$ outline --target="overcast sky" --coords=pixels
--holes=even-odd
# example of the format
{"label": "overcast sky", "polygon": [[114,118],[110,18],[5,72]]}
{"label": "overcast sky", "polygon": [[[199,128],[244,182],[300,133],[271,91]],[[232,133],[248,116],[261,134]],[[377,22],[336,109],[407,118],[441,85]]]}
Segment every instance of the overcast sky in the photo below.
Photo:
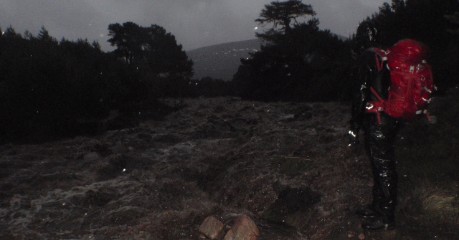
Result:
{"label": "overcast sky", "polygon": [[[110,50],[107,40],[108,28],[109,23],[123,23],[127,21],[132,21],[142,26],[159,25],[176,36],[177,41],[187,50],[214,44],[255,38],[256,19],[264,6],[273,0],[0,0],[0,27],[4,30],[11,25],[17,32],[22,33],[27,30],[36,35],[41,27],[45,26],[51,35],[59,40],[63,37],[72,40],[80,38],[98,41],[105,50]],[[376,11],[386,0],[303,0],[303,2],[312,5],[320,21],[320,28],[329,29],[333,32],[346,37],[354,32],[359,22]]]}

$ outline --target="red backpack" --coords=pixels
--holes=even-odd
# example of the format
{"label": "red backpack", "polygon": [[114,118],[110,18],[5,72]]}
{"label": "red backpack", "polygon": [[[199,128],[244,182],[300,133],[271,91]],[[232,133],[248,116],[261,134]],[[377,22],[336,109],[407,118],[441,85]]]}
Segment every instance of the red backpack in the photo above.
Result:
{"label": "red backpack", "polygon": [[427,47],[416,41],[408,39],[399,41],[391,48],[387,51],[380,49],[374,49],[376,54],[376,63],[378,71],[382,71],[385,65],[389,68],[391,82],[388,94],[388,99],[382,99],[379,93],[372,87],[371,91],[379,101],[367,103],[367,112],[377,113],[378,122],[381,123],[380,112],[383,111],[391,117],[406,120],[413,120],[417,115],[425,114],[430,121],[430,117],[426,109],[431,100],[431,95],[435,88],[433,81],[431,66],[426,62],[427,52]]}

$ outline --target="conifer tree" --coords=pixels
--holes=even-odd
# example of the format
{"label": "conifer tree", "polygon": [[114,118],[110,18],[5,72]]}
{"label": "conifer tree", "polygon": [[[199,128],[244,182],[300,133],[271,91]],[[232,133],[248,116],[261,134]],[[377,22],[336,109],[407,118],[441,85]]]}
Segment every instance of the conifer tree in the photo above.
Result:
{"label": "conifer tree", "polygon": [[297,23],[297,18],[307,16],[313,16],[316,14],[313,10],[311,5],[306,4],[302,3],[302,0],[289,0],[282,2],[272,2],[269,4],[265,5],[265,7],[260,14],[260,18],[256,19],[255,21],[261,24],[269,23],[273,24],[274,28],[278,27],[286,33],[290,31],[292,27],[291,25],[292,21]]}
{"label": "conifer tree", "polygon": [[127,22],[122,24],[117,23],[109,25],[109,36],[112,37],[108,40],[112,46],[116,46],[114,53],[130,65],[136,68],[147,67],[154,75],[163,74],[170,74],[180,75],[184,77],[191,77],[192,73],[192,62],[188,58],[181,45],[177,44],[175,37],[163,28],[157,25],[152,25],[149,27],[143,27],[131,22]]}

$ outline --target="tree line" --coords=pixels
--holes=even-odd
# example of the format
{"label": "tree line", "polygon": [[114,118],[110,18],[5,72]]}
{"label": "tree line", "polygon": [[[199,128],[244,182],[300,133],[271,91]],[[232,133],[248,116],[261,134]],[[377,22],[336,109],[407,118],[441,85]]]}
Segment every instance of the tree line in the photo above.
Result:
{"label": "tree line", "polygon": [[40,138],[44,136],[61,136],[96,133],[99,129],[98,123],[109,115],[110,111],[116,109],[131,122],[141,114],[161,107],[157,101],[158,97],[179,97],[189,83],[192,72],[192,63],[173,36],[160,26],[141,27],[131,22],[121,24],[113,24],[109,25],[110,42],[116,49],[112,52],[103,52],[98,43],[81,39],[74,41],[63,39],[59,41],[52,37],[44,27],[36,36],[28,32],[19,35],[11,26],[0,33],[0,134],[2,142],[14,139]]}
{"label": "tree line", "polygon": [[162,111],[158,98],[166,97],[183,97],[235,95],[247,99],[270,101],[345,101],[349,99],[355,59],[363,50],[371,46],[387,48],[402,38],[414,38],[426,43],[432,50],[430,61],[434,67],[436,81],[442,90],[456,86],[458,70],[458,22],[459,3],[455,0],[394,0],[381,6],[378,12],[362,20],[353,36],[345,39],[319,27],[319,21],[312,6],[300,0],[273,1],[264,7],[255,21],[266,27],[267,31],[255,35],[264,41],[260,51],[251,54],[249,58],[241,60],[241,64],[232,81],[226,82],[211,78],[193,79],[193,64],[173,35],[157,24],[145,27],[132,22],[116,23],[108,25],[110,44],[116,48],[111,52],[103,52],[98,43],[81,39],[74,41],[63,39],[59,41],[52,37],[44,27],[36,36],[28,32],[20,35],[11,27],[0,33],[0,127],[1,141],[23,138],[32,135],[49,135],[56,136],[86,133],[94,131],[87,127],[87,122],[101,122],[114,109],[119,110],[127,119],[126,125],[142,116]]}
{"label": "tree line", "polygon": [[344,101],[349,100],[351,93],[351,84],[356,66],[355,60],[366,48],[373,47],[388,48],[400,39],[413,38],[423,42],[431,48],[431,55],[428,60],[433,66],[436,82],[441,92],[457,85],[459,48],[458,27],[459,2],[455,0],[393,0],[389,3],[384,3],[377,12],[363,20],[359,25],[354,35],[347,39],[340,38],[328,31],[319,29],[319,22],[311,5],[304,3],[300,0],[289,0],[280,2],[275,1],[265,6],[256,22],[263,24],[269,23],[270,27],[263,33],[256,35],[266,42],[259,52],[251,54],[250,58],[241,60],[241,65],[233,80],[235,93],[245,98],[268,101],[285,100],[316,101]]}

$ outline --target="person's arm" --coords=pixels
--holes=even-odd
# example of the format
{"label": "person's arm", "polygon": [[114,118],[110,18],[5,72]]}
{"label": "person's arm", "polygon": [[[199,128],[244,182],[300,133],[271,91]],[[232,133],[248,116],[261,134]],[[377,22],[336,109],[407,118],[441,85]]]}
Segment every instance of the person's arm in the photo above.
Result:
{"label": "person's arm", "polygon": [[370,96],[370,82],[375,73],[375,69],[371,67],[372,60],[371,57],[372,55],[374,59],[374,53],[370,51],[365,52],[360,60],[360,63],[353,80],[352,93],[352,103],[351,114],[350,127],[348,133],[350,137],[350,145],[358,143],[358,134],[362,126],[365,113],[366,109],[365,108],[367,103]]}

